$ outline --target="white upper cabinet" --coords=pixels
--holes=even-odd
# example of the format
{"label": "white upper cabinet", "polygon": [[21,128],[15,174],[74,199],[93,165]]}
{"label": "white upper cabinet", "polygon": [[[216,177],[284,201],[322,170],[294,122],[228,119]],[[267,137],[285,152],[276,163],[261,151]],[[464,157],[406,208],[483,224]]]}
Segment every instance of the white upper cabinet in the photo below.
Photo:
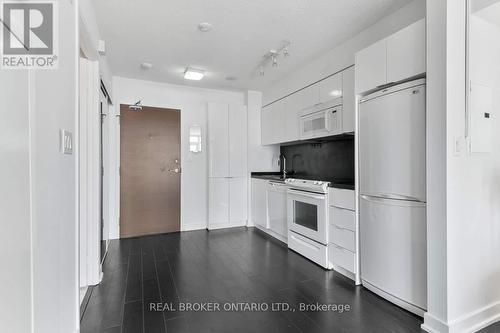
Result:
{"label": "white upper cabinet", "polygon": [[300,95],[298,102],[299,102],[299,109],[302,110],[302,109],[311,107],[320,103],[320,96],[319,91],[318,84],[314,84],[299,91]]}
{"label": "white upper cabinet", "polygon": [[273,114],[273,109],[272,105],[271,105],[261,109],[261,144],[264,145],[268,145],[273,143],[273,132],[272,128],[273,126],[272,122]]}
{"label": "white upper cabinet", "polygon": [[355,57],[356,64],[356,93],[360,94],[384,85],[401,81],[422,74],[426,72],[426,49],[425,26],[425,20],[423,19],[412,24],[390,36],[358,52]]}
{"label": "white upper cabinet", "polygon": [[359,93],[370,90],[387,83],[387,40],[384,39],[356,53],[355,59],[356,73],[355,77],[356,83],[356,92]]}
{"label": "white upper cabinet", "polygon": [[323,80],[318,83],[319,91],[319,102],[322,103],[327,102],[333,99],[337,98],[342,97],[342,73],[338,73]]}
{"label": "white upper cabinet", "polygon": [[299,140],[299,112],[301,109],[301,104],[302,92],[300,91],[296,93],[289,96],[285,99],[285,115],[284,119],[285,125],[285,135],[284,142],[290,142]]}
{"label": "white upper cabinet", "polygon": [[229,175],[229,142],[228,138],[229,120],[228,114],[229,110],[228,104],[216,103],[208,103],[208,124],[209,132],[208,130],[209,142],[209,177],[225,177]]}
{"label": "white upper cabinet", "polygon": [[343,87],[343,91],[342,128],[342,132],[346,133],[355,132],[355,104],[356,106],[355,97],[355,70],[353,66],[343,71]]}
{"label": "white upper cabinet", "polygon": [[388,83],[397,82],[416,75],[421,74],[426,72],[426,48],[425,25],[425,21],[423,19],[403,29],[387,38],[387,79]]}
{"label": "white upper cabinet", "polygon": [[228,117],[229,135],[229,177],[247,177],[247,117],[246,106],[242,105],[230,104],[229,107]]}
{"label": "white upper cabinet", "polygon": [[285,141],[285,136],[286,132],[285,125],[285,101],[282,99],[271,104],[262,109],[261,118],[261,136],[263,145],[280,143]]}

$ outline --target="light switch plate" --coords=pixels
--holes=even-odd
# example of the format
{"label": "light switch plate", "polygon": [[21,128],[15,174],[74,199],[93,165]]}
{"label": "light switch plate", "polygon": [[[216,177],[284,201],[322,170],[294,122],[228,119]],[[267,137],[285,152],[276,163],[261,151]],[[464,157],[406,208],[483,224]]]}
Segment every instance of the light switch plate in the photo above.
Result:
{"label": "light switch plate", "polygon": [[62,154],[72,154],[73,152],[73,137],[72,132],[62,129],[60,131],[60,150]]}

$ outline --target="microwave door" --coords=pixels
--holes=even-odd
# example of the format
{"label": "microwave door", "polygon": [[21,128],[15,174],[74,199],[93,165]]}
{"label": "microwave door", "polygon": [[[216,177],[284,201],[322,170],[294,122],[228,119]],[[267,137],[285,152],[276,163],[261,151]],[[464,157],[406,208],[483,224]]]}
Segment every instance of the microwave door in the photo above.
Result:
{"label": "microwave door", "polygon": [[329,111],[322,111],[310,115],[302,116],[301,119],[301,138],[310,138],[322,136],[327,136],[330,130]]}

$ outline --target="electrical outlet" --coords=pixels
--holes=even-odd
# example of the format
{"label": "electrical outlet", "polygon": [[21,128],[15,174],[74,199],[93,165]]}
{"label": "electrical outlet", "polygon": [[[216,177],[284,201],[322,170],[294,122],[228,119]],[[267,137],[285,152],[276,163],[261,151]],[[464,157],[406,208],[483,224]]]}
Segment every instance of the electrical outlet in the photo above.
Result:
{"label": "electrical outlet", "polygon": [[72,132],[62,129],[60,131],[60,152],[63,154],[72,154],[73,152],[73,137]]}

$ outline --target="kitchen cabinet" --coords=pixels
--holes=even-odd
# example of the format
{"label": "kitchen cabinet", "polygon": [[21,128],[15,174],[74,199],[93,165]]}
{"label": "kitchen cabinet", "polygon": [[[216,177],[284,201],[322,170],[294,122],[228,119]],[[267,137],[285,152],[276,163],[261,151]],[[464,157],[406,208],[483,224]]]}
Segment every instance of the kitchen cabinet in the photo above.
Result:
{"label": "kitchen cabinet", "polygon": [[341,72],[328,77],[317,84],[319,91],[319,103],[324,103],[336,98],[342,97],[342,72]]}
{"label": "kitchen cabinet", "polygon": [[355,56],[355,65],[356,69],[355,74],[356,93],[361,93],[370,90],[387,83],[387,40],[383,39],[360,51]]}
{"label": "kitchen cabinet", "polygon": [[267,186],[267,214],[268,228],[274,233],[279,236],[283,238],[287,238],[287,185],[271,182],[269,182]]}
{"label": "kitchen cabinet", "polygon": [[357,234],[355,204],[355,192],[351,190],[331,188],[329,192],[329,259],[331,267],[335,270],[359,283],[359,274],[356,263],[357,253]]}
{"label": "kitchen cabinet", "polygon": [[284,118],[285,126],[285,133],[284,142],[289,142],[298,141],[300,137],[299,132],[299,112],[301,109],[301,98],[303,97],[303,93],[300,91],[296,93],[289,96],[285,99],[285,114]]}
{"label": "kitchen cabinet", "polygon": [[229,193],[228,178],[210,178],[209,181],[209,225],[215,226],[219,226],[229,224]]}
{"label": "kitchen cabinet", "polygon": [[421,20],[412,24],[387,38],[387,82],[397,82],[416,75],[426,72],[426,47],[425,24],[425,20]]}
{"label": "kitchen cabinet", "polygon": [[284,141],[285,135],[285,124],[284,120],[285,114],[285,100],[279,100],[269,105],[262,109],[261,126],[262,134],[261,132],[262,143],[263,145],[272,144],[276,144]]}
{"label": "kitchen cabinet", "polygon": [[246,106],[242,105],[230,104],[229,107],[228,123],[229,133],[228,141],[229,151],[229,177],[247,177],[247,123]]}
{"label": "kitchen cabinet", "polygon": [[342,110],[336,114],[335,118],[338,122],[332,121],[332,127],[329,133],[324,135],[327,136],[354,132],[355,103],[354,74],[354,69],[352,66],[343,71],[330,76],[314,84],[304,88],[281,99],[263,108],[261,112],[261,139],[262,145],[277,144],[292,142],[300,140],[300,112],[323,103],[326,105],[334,99],[341,97],[343,95],[344,104]]}
{"label": "kitchen cabinet", "polygon": [[356,53],[355,60],[356,93],[361,94],[381,86],[405,80],[422,74],[426,72],[426,51],[425,18],[412,24],[388,37],[383,39]]}
{"label": "kitchen cabinet", "polygon": [[267,204],[266,193],[268,181],[267,180],[252,178],[251,181],[251,217],[253,224],[261,229],[267,229]]}
{"label": "kitchen cabinet", "polygon": [[209,173],[210,177],[223,177],[229,175],[229,140],[228,136],[229,122],[229,108],[228,104],[216,103],[208,103],[208,125],[209,129],[208,133],[209,143]]}
{"label": "kitchen cabinet", "polygon": [[342,133],[350,133],[355,131],[355,114],[356,106],[355,83],[355,70],[354,66],[352,66],[343,71],[342,76],[343,103],[342,114]]}
{"label": "kitchen cabinet", "polygon": [[261,113],[261,144],[264,145],[268,145],[273,143],[273,135],[274,137],[273,128],[273,122],[272,118],[273,114],[273,109],[272,105],[262,108]]}
{"label": "kitchen cabinet", "polygon": [[208,128],[209,192],[209,214],[208,229],[214,229],[245,225],[248,213],[247,190],[247,111],[246,106],[242,105],[222,103],[208,103]]}
{"label": "kitchen cabinet", "polygon": [[247,178],[239,177],[241,178],[229,178],[229,217],[230,223],[237,225],[245,225],[247,220],[247,208],[248,202],[247,197],[248,193],[247,184]]}

